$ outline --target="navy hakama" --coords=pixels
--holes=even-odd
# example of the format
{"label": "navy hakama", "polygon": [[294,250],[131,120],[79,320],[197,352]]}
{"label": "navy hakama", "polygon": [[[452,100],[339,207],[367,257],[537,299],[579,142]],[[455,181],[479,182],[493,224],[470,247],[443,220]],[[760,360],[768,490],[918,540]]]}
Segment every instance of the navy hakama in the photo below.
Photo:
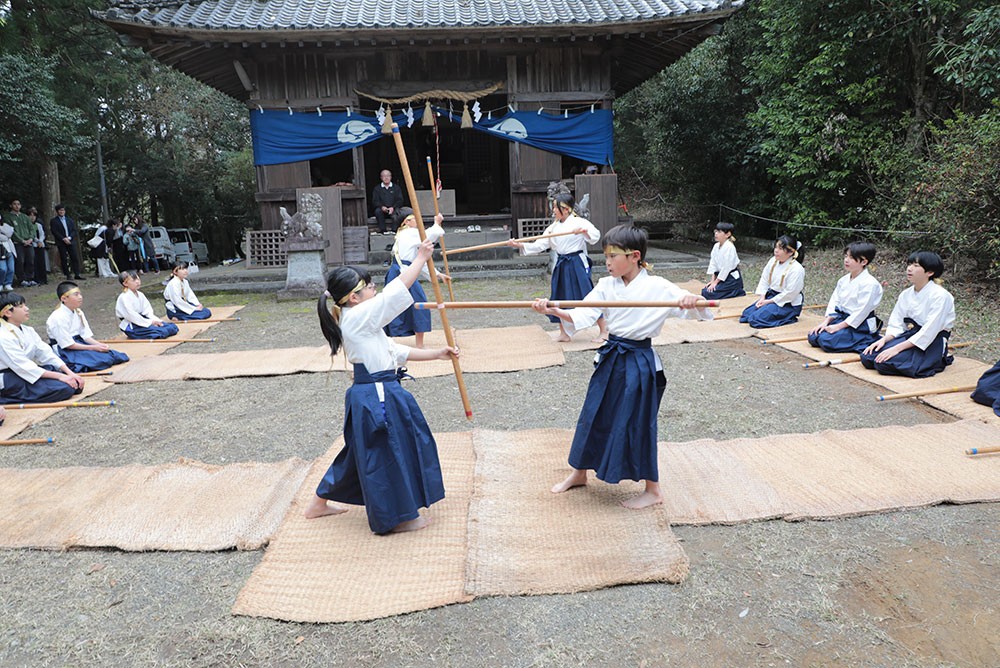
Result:
{"label": "navy hakama", "polygon": [[995,414],[1000,417],[1000,360],[993,367],[985,372],[977,383],[976,389],[971,396],[974,401],[980,404],[992,407]]}
{"label": "navy hakama", "polygon": [[207,308],[197,309],[190,313],[186,313],[179,310],[174,310],[168,307],[166,311],[168,318],[176,320],[204,320],[212,317],[212,312]]}
{"label": "navy hakama", "polygon": [[[52,349],[66,364],[69,369],[76,373],[80,373],[107,369],[114,365],[129,362],[129,357],[124,353],[114,350],[110,350],[106,352],[91,350],[64,349],[56,345]],[[81,344],[88,345],[81,336],[74,336],[74,341]]]}
{"label": "navy hakama", "polygon": [[[788,304],[781,306],[772,302],[761,307],[751,304],[744,310],[740,318],[740,323],[746,323],[757,329],[772,328],[796,322],[802,310],[802,304],[795,306]],[[769,299],[779,294],[776,290],[768,290],[764,299]]]}
{"label": "navy hakama", "polygon": [[[827,352],[861,352],[870,345],[879,340],[880,336],[878,332],[881,325],[873,310],[857,328],[848,327],[832,333],[824,331],[817,333],[809,333],[807,338],[810,345],[820,348]],[[846,320],[851,315],[838,309],[832,317],[828,325],[835,325]],[[875,330],[871,332],[870,325],[874,324]]]}
{"label": "navy hakama", "polygon": [[701,293],[703,298],[711,300],[718,300],[738,297],[747,295],[746,294],[742,276],[739,272],[733,272],[724,280],[717,284],[715,290],[711,291],[706,288],[702,288]]}
{"label": "navy hakama", "polygon": [[[40,378],[33,383],[28,382],[9,369],[2,371],[3,386],[0,390],[0,403],[4,404],[25,403],[49,403],[69,400],[74,394],[82,393],[82,388],[76,389],[59,380],[50,378]],[[54,367],[43,364],[42,368],[51,371],[60,371]]]}
{"label": "navy hakama", "polygon": [[[370,375],[362,364],[354,364],[354,385],[347,390],[344,432],[345,444],[317,487],[316,496],[337,502],[365,506],[371,530],[377,534],[386,534],[401,523],[418,518],[419,511],[444,498],[443,481],[434,438],[414,398],[398,382],[404,371],[386,370]],[[384,391],[384,402],[379,400],[376,383],[381,383]]]}
{"label": "navy hakama", "polygon": [[[412,305],[393,319],[385,328],[386,334],[391,337],[399,337],[412,336],[419,332],[431,332],[431,314],[429,310],[418,310]],[[415,280],[409,290],[414,302],[426,302],[427,298],[419,280]],[[394,261],[387,272],[385,281],[386,285],[401,274],[401,266]],[[409,266],[411,262],[403,260],[402,265]]]}
{"label": "navy hakama", "polygon": [[129,322],[123,331],[129,339],[164,339],[178,334],[179,330],[176,324],[170,323],[165,323],[160,326],[153,325],[145,326],[139,326]]}
{"label": "navy hakama", "polygon": [[954,361],[954,357],[948,354],[948,341],[951,331],[941,330],[924,351],[915,346],[900,352],[888,361],[880,363],[875,362],[875,358],[882,352],[899,344],[917,334],[922,327],[909,318],[905,318],[905,323],[912,325],[910,329],[886,343],[881,350],[868,354],[862,353],[860,362],[867,368],[875,370],[882,375],[897,375],[918,378],[930,377],[942,371]]}
{"label": "navy hakama", "polygon": [[657,359],[649,339],[638,341],[612,336],[598,351],[599,360],[589,383],[585,400],[577,425],[569,457],[569,465],[578,470],[594,470],[598,479],[613,484],[624,479],[658,481],[657,452],[657,414],[666,383],[662,369],[657,369]]}
{"label": "navy hakama", "polygon": [[[581,300],[594,289],[589,261],[582,250],[571,253],[558,255],[555,267],[552,274],[550,295],[552,300]],[[548,316],[550,322],[560,322],[560,318],[553,316]]]}

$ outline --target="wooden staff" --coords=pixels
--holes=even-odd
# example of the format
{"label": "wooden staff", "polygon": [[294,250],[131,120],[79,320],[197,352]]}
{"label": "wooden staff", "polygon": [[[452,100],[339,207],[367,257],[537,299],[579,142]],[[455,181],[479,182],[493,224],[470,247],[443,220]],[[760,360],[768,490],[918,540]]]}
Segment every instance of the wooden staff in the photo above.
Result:
{"label": "wooden staff", "polygon": [[767,339],[762,339],[762,344],[775,344],[795,342],[804,341],[808,339],[807,334],[802,336],[786,337],[781,338]]}
{"label": "wooden staff", "polygon": [[49,438],[29,439],[0,440],[0,446],[10,446],[36,444],[48,444],[56,442],[54,437],[47,437]]}
{"label": "wooden staff", "polygon": [[[508,241],[502,241],[460,248],[446,252],[451,255],[473,251],[498,247],[507,245]],[[575,231],[563,232],[546,235],[541,235],[533,237],[529,237],[513,240],[522,243],[531,242],[537,240],[570,235],[579,233]]]}
{"label": "wooden staff", "polygon": [[241,317],[229,317],[225,318],[212,318],[197,320],[170,320],[175,324],[189,324],[208,323],[227,322],[240,321]]}
{"label": "wooden staff", "polygon": [[205,339],[203,338],[167,338],[163,339],[125,339],[103,340],[98,341],[102,343],[116,345],[126,343],[200,343],[216,342],[216,338]]}
{"label": "wooden staff", "polygon": [[[394,141],[396,146],[401,168],[407,188],[421,240],[426,240],[426,232],[422,219],[412,177],[408,165],[407,158],[397,123],[393,123],[391,127]],[[452,364],[467,420],[472,420],[472,412],[458,357],[452,354]],[[437,303],[444,302],[443,297],[432,258],[429,258],[426,264]],[[455,348],[454,337],[446,314],[443,310],[441,314],[443,328],[448,346]]]}
{"label": "wooden staff", "polygon": [[987,446],[980,448],[974,448],[966,449],[965,452],[966,455],[973,455],[993,453],[1000,453],[1000,446]]}
{"label": "wooden staff", "polygon": [[[548,305],[557,308],[576,308],[580,307],[609,308],[680,308],[681,301],[594,301],[572,300],[555,301],[549,300]],[[419,302],[414,304],[415,308],[428,310],[467,309],[510,308],[532,308],[535,301],[469,301],[467,302],[444,302],[440,303],[426,302]],[[698,300],[695,307],[713,307],[718,305],[718,301],[710,300]]]}
{"label": "wooden staff", "polygon": [[[434,205],[435,219],[439,215],[438,194],[432,164],[431,157],[427,155],[426,160],[431,187]],[[448,252],[444,240],[444,235],[438,240],[441,247],[443,264],[446,275],[450,277],[451,273],[449,268],[447,256]],[[450,279],[447,283],[450,299],[455,301],[452,285]]]}
{"label": "wooden staff", "polygon": [[87,377],[108,376],[113,375],[113,372],[109,370],[102,371],[83,372],[76,374],[82,377]]}
{"label": "wooden staff", "polygon": [[[740,313],[721,315],[716,315],[714,319],[726,319],[737,318],[742,315],[742,310]],[[810,305],[806,305],[802,307],[803,310],[810,309],[821,308],[825,308],[827,304],[814,304]]]}
{"label": "wooden staff", "polygon": [[116,400],[108,401],[90,401],[68,402],[39,403],[31,404],[27,403],[13,404],[5,404],[3,407],[8,410],[35,409],[91,407],[97,407],[116,406]]}
{"label": "wooden staff", "polygon": [[[828,366],[860,362],[860,355],[852,354],[851,355],[841,358],[808,363],[803,364],[804,369],[828,367]],[[962,348],[975,345],[978,341],[968,341],[948,345],[949,350]]]}
{"label": "wooden staff", "polygon": [[916,397],[944,394],[962,392],[971,392],[976,389],[974,384],[970,386],[966,386],[926,390],[878,396],[876,398],[877,401],[886,401]]}

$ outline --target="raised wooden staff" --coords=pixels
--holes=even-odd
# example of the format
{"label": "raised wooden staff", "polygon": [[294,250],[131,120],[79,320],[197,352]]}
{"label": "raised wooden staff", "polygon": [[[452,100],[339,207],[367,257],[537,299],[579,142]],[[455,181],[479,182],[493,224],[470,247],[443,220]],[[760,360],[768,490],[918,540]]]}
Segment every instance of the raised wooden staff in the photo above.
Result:
{"label": "raised wooden staff", "polygon": [[[548,300],[548,305],[557,308],[580,308],[584,307],[603,308],[680,308],[681,301],[618,301]],[[431,310],[465,309],[510,308],[532,308],[536,301],[470,301],[466,302],[444,302],[440,303],[426,302],[419,302],[414,304],[415,308]],[[712,300],[699,300],[695,307],[714,307],[718,305],[718,301]]]}
{"label": "raised wooden staff", "polygon": [[[827,367],[832,365],[836,365],[860,362],[860,355],[856,354],[850,354],[850,355],[840,358],[802,364],[804,369],[818,368]],[[961,342],[953,344],[949,344],[948,349],[951,350],[975,345],[978,341],[970,341],[966,342]]]}
{"label": "raised wooden staff", "polygon": [[[501,241],[454,249],[445,253],[451,255],[468,252],[498,247],[507,245],[509,241]],[[531,242],[537,240],[569,235],[580,233],[576,231],[570,231],[545,235],[541,235],[533,237],[529,237],[513,240],[522,243]]]}
{"label": "raised wooden staff", "polygon": [[[401,168],[407,188],[421,240],[426,240],[426,232],[423,222],[407,158],[397,123],[393,123],[391,127],[394,141],[396,146]],[[472,420],[472,412],[458,357],[452,354],[453,368],[467,419]],[[437,302],[441,303],[444,301],[434,265],[433,260],[429,258],[426,264]],[[454,337],[446,313],[442,312],[442,325],[448,346],[455,348]]]}
{"label": "raised wooden staff", "polygon": [[993,453],[1000,453],[1000,446],[987,446],[980,448],[974,448],[966,449],[965,452],[966,455],[973,455]]}
{"label": "raised wooden staff", "polygon": [[5,404],[3,407],[8,410],[35,409],[91,407],[95,407],[116,406],[116,400],[109,401],[90,401],[39,403],[32,404],[28,403],[12,404]]}
{"label": "raised wooden staff", "polygon": [[188,324],[211,323],[241,321],[241,317],[227,317],[225,318],[212,318],[197,320],[170,320],[175,324]]}
{"label": "raised wooden staff", "polygon": [[99,340],[100,343],[111,344],[116,345],[126,343],[201,343],[216,342],[216,338],[205,339],[203,338],[175,338],[174,337],[161,339],[125,339],[103,340]]}
{"label": "raised wooden staff", "polygon": [[952,393],[963,392],[971,392],[975,389],[976,385],[967,386],[933,389],[894,394],[877,396],[875,401],[887,401],[917,397]]}
{"label": "raised wooden staff", "polygon": [[49,438],[26,439],[0,440],[0,446],[10,446],[36,444],[49,444],[55,442],[55,437],[47,437]]}
{"label": "raised wooden staff", "polygon": [[[431,157],[427,155],[426,160],[431,187],[432,197],[434,204],[435,219],[439,214],[438,193],[432,165]],[[448,264],[447,253],[448,253],[443,236],[438,240],[441,247],[443,264],[446,275],[450,277],[451,273]],[[451,281],[447,282],[450,299],[455,300]]]}

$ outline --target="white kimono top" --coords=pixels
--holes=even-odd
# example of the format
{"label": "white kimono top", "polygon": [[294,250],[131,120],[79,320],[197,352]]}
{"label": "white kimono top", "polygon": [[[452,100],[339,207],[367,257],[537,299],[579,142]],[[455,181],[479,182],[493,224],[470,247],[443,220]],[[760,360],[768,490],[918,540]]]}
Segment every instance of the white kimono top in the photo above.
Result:
{"label": "white kimono top", "polygon": [[[421,242],[418,228],[407,227],[397,232],[392,251],[393,256],[402,269],[404,261],[411,263],[416,259],[419,247]],[[437,242],[445,233],[444,229],[436,223],[429,227],[425,228],[426,238],[432,242]],[[421,268],[420,279],[429,280],[429,271],[426,265]]]}
{"label": "white kimono top", "polygon": [[931,280],[918,293],[912,285],[899,295],[890,317],[886,333],[896,337],[906,331],[905,318],[909,318],[921,325],[920,331],[908,340],[920,349],[925,351],[940,331],[952,329],[956,318],[953,296],[945,289]]}
{"label": "white kimono top", "polygon": [[340,326],[346,358],[351,364],[363,364],[370,373],[395,369],[405,363],[412,349],[395,342],[385,334],[383,328],[413,303],[413,299],[402,280],[391,280],[382,292],[355,306],[342,307]]}
{"label": "white kimono top", "polygon": [[739,264],[739,259],[735,246],[731,241],[727,240],[724,244],[715,243],[711,252],[710,261],[707,272],[710,275],[718,274],[718,280],[723,283],[732,273],[735,278],[739,278],[739,273],[737,269]]}
{"label": "white kimono top", "polygon": [[79,336],[85,339],[92,338],[93,333],[82,310],[73,311],[62,303],[49,317],[46,322],[46,328],[49,339],[55,341],[55,345],[64,349],[76,343],[74,337]]}
{"label": "white kimono top", "polygon": [[116,315],[121,321],[119,326],[122,331],[126,331],[129,324],[144,327],[152,325],[155,314],[153,308],[144,294],[140,291],[124,290],[117,299],[115,311]]}
{"label": "white kimono top", "polygon": [[[832,294],[826,310],[826,315],[831,316],[835,314],[838,309],[848,314],[846,321],[851,328],[857,328],[880,303],[883,293],[883,289],[879,281],[865,269],[856,277],[852,280],[849,273],[839,279]],[[869,323],[869,329],[874,331],[874,323]]]}
{"label": "white kimono top", "polygon": [[523,245],[520,250],[522,255],[529,255],[540,254],[549,250],[553,250],[560,255],[565,255],[583,251],[580,257],[585,269],[590,266],[586,251],[588,244],[592,245],[597,243],[601,237],[600,231],[589,221],[571,213],[563,222],[556,221],[546,228],[542,235],[556,234],[569,232],[582,228],[587,230],[586,235],[574,234],[528,242]]}
{"label": "white kimono top", "polygon": [[0,370],[11,370],[28,383],[36,383],[45,371],[40,365],[50,365],[60,370],[65,364],[39,336],[32,327],[25,325],[18,327],[4,320],[0,325]]}
{"label": "white kimono top", "polygon": [[[628,339],[639,340],[655,337],[660,331],[665,320],[670,317],[711,320],[715,316],[706,308],[692,309],[670,308],[592,308],[582,307],[567,311],[572,318],[572,325],[564,323],[565,328],[569,334],[592,325],[603,315],[606,319],[610,334]],[[594,289],[585,297],[584,301],[667,301],[678,300],[690,293],[664,278],[650,275],[644,268],[627,286],[621,277],[604,277],[600,279]]]}
{"label": "white kimono top", "polygon": [[804,287],[804,281],[805,271],[801,264],[792,258],[783,263],[779,263],[776,257],[772,257],[764,267],[755,293],[763,297],[770,289],[778,292],[772,299],[774,303],[780,306],[790,305],[797,306],[803,303],[802,291]]}
{"label": "white kimono top", "polygon": [[192,313],[198,309],[197,304],[200,303],[195,294],[191,288],[188,280],[181,280],[178,276],[173,276],[168,282],[163,293],[167,308],[175,312],[182,312],[186,314]]}

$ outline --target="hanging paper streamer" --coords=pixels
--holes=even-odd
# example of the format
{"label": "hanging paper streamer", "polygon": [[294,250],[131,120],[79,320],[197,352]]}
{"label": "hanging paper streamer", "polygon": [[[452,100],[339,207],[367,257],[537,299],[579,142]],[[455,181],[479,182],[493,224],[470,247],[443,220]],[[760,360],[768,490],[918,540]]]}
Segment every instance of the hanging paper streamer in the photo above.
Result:
{"label": "hanging paper streamer", "polygon": [[473,117],[477,123],[481,120],[483,115],[481,111],[481,107],[478,100],[474,102],[472,107]]}
{"label": "hanging paper streamer", "polygon": [[406,126],[409,128],[412,128],[414,121],[414,114],[412,106],[408,105],[406,110],[404,114],[407,120]]}

